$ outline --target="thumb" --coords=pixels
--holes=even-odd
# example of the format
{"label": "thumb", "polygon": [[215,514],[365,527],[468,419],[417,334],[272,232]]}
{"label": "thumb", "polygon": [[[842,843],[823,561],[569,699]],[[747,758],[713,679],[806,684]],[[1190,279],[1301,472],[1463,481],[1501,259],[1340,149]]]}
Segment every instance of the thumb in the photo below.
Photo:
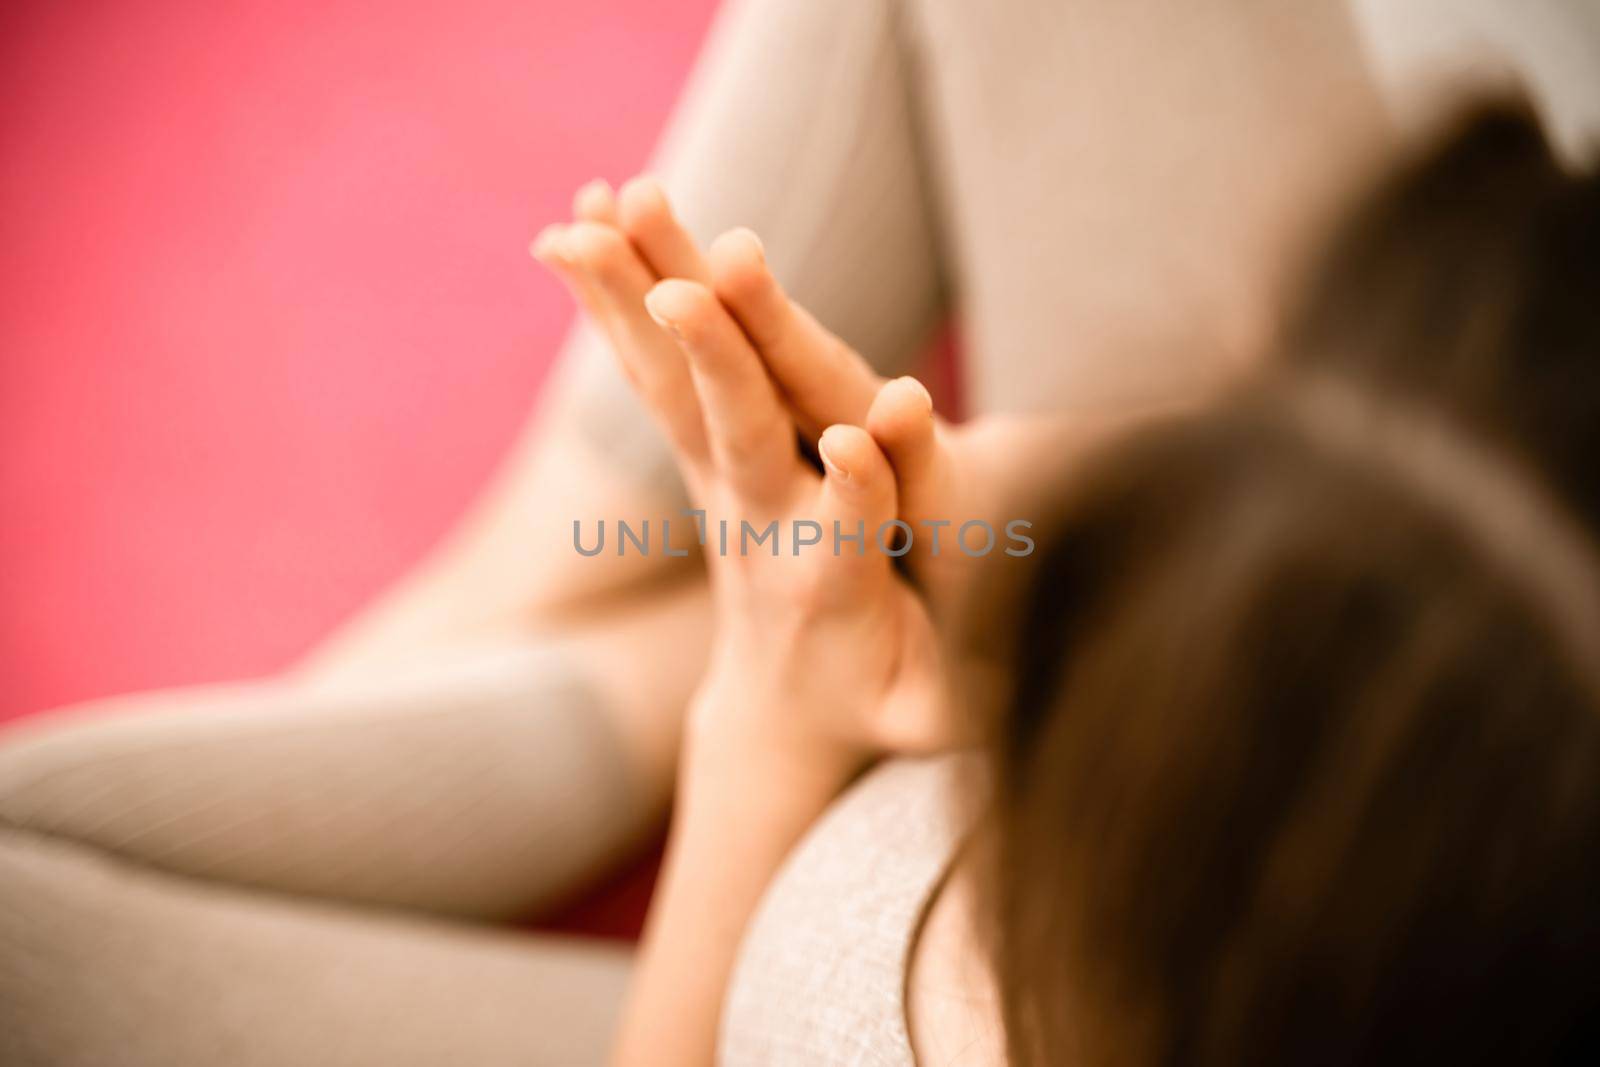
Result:
{"label": "thumb", "polygon": [[819,599],[833,607],[870,606],[883,595],[883,585],[891,579],[890,559],[898,538],[895,525],[897,497],[892,467],[868,432],[856,426],[834,425],[822,434],[818,447],[825,471],[819,495],[818,520],[823,528],[824,543],[831,557],[822,562],[818,584]]}
{"label": "thumb", "polygon": [[921,383],[909,376],[886,382],[877,392],[865,424],[893,465],[898,488],[900,515],[913,529],[912,549],[906,560],[915,578],[937,598],[953,584],[952,572],[961,570],[955,541],[960,523],[971,516],[959,514],[961,502],[955,463],[947,443],[946,428],[933,412],[931,397]]}

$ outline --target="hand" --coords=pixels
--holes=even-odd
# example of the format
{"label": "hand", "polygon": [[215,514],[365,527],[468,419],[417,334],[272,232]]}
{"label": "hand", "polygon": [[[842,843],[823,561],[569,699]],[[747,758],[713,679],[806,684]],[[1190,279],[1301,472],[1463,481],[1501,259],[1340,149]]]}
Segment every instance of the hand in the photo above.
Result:
{"label": "hand", "polygon": [[[549,228],[535,244],[535,254],[558,271],[616,348],[626,372],[669,438],[695,502],[703,509],[709,547],[717,548],[724,522],[732,540],[730,555],[708,552],[719,629],[712,665],[696,707],[697,729],[729,716],[781,744],[826,750],[826,758],[851,763],[881,751],[927,750],[951,743],[953,730],[943,705],[933,629],[925,609],[875,544],[832,552],[834,522],[846,533],[864,530],[869,542],[898,511],[894,471],[871,435],[857,426],[832,426],[817,441],[828,472],[820,478],[795,449],[796,422],[745,331],[719,298],[718,280],[737,280],[737,266],[762,252],[747,230],[724,235],[704,256],[676,221],[655,183],[636,179],[615,198],[602,186],[590,185],[576,197],[574,224]],[[882,390],[881,413],[911,431],[930,433],[933,418],[926,391],[910,380],[883,385],[854,354],[844,349],[849,388]],[[743,522],[759,533],[775,521],[783,543],[776,559],[765,546],[739,554]],[[797,520],[822,533],[824,543],[794,549]]]}
{"label": "hand", "polygon": [[[846,765],[885,751],[923,751],[951,743],[933,627],[922,602],[894,571],[888,553],[899,500],[892,467],[870,433],[844,423],[828,427],[817,441],[825,472],[820,476],[799,456],[795,427],[765,367],[740,326],[708,287],[679,279],[659,283],[646,298],[649,312],[677,342],[692,391],[646,393],[651,409],[694,413],[665,418],[691,494],[705,514],[709,568],[719,624],[712,667],[702,692],[700,725],[719,731],[726,715],[786,748],[797,747]],[[908,422],[932,417],[925,393],[901,389],[884,397]],[[746,535],[776,529],[772,550],[747,543]],[[728,552],[720,551],[725,528]]]}
{"label": "hand", "polygon": [[[926,415],[930,403],[925,389],[912,378],[888,384],[864,359],[785,295],[767,266],[759,239],[748,231],[732,230],[703,252],[675,217],[661,187],[650,178],[635,178],[614,195],[602,181],[584,186],[574,198],[574,222],[548,227],[533,244],[534,255],[558,273],[614,348],[628,377],[642,393],[670,397],[686,390],[684,366],[669,357],[669,341],[647,314],[643,298],[662,279],[679,278],[709,286],[760,355],[796,427],[812,442],[831,423],[865,426],[890,459],[899,485],[900,516],[914,530],[907,568],[937,612],[948,612],[971,568],[955,543],[961,524],[972,518],[1002,524],[1001,504],[1010,494],[1018,449],[1040,445],[1044,455],[1055,454],[1044,427],[1008,418],[982,419],[957,427]],[[669,437],[700,432],[686,406],[666,404],[651,406]]]}

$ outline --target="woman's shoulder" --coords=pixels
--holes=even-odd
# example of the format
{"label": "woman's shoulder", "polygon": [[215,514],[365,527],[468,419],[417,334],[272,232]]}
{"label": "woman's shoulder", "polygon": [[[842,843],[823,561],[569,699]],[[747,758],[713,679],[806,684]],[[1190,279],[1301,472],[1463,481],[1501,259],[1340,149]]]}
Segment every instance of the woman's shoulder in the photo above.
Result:
{"label": "woman's shoulder", "polygon": [[967,753],[922,759],[895,759],[877,765],[842,795],[804,837],[774,879],[746,933],[724,1005],[720,1059],[729,1064],[913,1063],[905,1002],[906,975],[918,928],[965,835],[981,780],[977,757]]}

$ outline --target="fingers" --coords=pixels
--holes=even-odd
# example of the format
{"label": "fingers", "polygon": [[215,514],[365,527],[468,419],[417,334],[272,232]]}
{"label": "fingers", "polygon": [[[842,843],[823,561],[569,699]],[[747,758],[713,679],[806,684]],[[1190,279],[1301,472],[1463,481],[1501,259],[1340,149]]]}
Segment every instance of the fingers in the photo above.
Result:
{"label": "fingers", "polygon": [[677,219],[659,182],[650,176],[638,176],[625,183],[619,192],[614,192],[604,179],[597,178],[581,186],[573,196],[572,213],[575,221],[599,223],[617,227],[628,238],[645,267],[658,278],[678,277],[708,283],[710,275],[706,259],[698,244]]}
{"label": "fingers", "polygon": [[640,306],[640,321],[648,321],[642,312],[642,300],[656,280],[634,254],[627,241],[614,227],[597,222],[579,221],[564,228],[560,236],[560,250],[566,253],[559,266],[582,271],[584,282],[591,285],[597,294],[619,307],[638,302]]}
{"label": "fingers", "polygon": [[936,479],[942,473],[939,468],[943,453],[938,437],[938,428],[930,395],[924,386],[914,378],[907,376],[884,383],[877,391],[864,422],[867,429],[887,455],[900,485],[902,510],[926,505],[928,497],[937,495]]}
{"label": "fingers", "polygon": [[618,195],[616,213],[617,223],[658,278],[681,278],[704,283],[710,280],[709,268],[699,246],[678,221],[660,184],[653,178],[641,176],[627,182]]}
{"label": "fingers", "polygon": [[617,221],[617,209],[616,198],[609,185],[604,179],[597,178],[580,187],[573,199],[572,211],[574,219],[615,225]]}
{"label": "fingers", "polygon": [[687,358],[713,462],[735,490],[749,502],[772,502],[791,491],[800,464],[796,450],[793,424],[761,362],[737,324],[707,286],[680,279],[668,279],[653,287],[645,301],[650,315],[677,340]]}
{"label": "fingers", "polygon": [[952,560],[957,550],[954,541],[959,524],[966,516],[955,514],[960,510],[955,494],[953,463],[927,390],[914,378],[902,377],[883,384],[874,399],[864,424],[885,453],[893,467],[899,490],[900,516],[912,526],[915,535],[908,561],[918,579],[932,592],[942,592],[946,568],[933,565]]}
{"label": "fingers", "polygon": [[655,280],[618,229],[606,224],[581,220],[570,225],[547,228],[534,243],[534,254],[564,280],[592,319],[605,332],[624,369],[680,454],[693,463],[705,462],[708,452],[696,391],[682,353],[650,317],[643,302]]}
{"label": "fingers", "polygon": [[[546,227],[537,235],[530,248],[533,258],[552,270],[567,288],[590,318],[610,336],[613,332],[609,319],[612,305],[599,285],[575,255],[570,236],[573,226],[568,224],[553,224]],[[631,368],[625,367],[631,379],[633,372]]]}
{"label": "fingers", "polygon": [[802,428],[813,433],[832,423],[862,423],[881,380],[855,351],[838,339],[786,296],[768,267],[762,246],[754,232],[739,228],[720,236],[707,253],[713,288],[741,325],[802,422]]}
{"label": "fingers", "polygon": [[823,529],[823,544],[837,547],[838,557],[820,568],[820,595],[825,603],[844,604],[856,599],[865,603],[882,594],[876,583],[890,580],[887,550],[894,547],[893,527],[885,525],[896,518],[897,496],[893,469],[872,436],[858,426],[836,425],[826,428],[817,445],[825,470],[817,514]]}
{"label": "fingers", "polygon": [[[680,450],[694,459],[714,461],[753,493],[788,484],[780,469],[794,458],[793,423],[809,435],[834,422],[864,423],[881,381],[863,359],[787,298],[767,267],[759,240],[746,229],[725,234],[706,256],[676,218],[660,184],[649,176],[628,181],[617,194],[598,178],[574,194],[574,224],[548,229],[535,244],[535,256],[555,268],[588,312],[606,331],[629,374]],[[664,288],[656,306],[644,308],[645,297],[658,277],[699,283],[698,289]],[[649,318],[678,327],[676,346]]]}

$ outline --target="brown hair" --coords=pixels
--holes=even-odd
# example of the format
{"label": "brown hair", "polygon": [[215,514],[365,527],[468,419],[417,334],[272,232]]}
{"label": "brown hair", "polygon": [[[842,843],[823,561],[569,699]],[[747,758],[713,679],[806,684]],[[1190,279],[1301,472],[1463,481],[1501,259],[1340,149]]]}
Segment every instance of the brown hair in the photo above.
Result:
{"label": "brown hair", "polygon": [[1014,688],[997,742],[990,880],[995,961],[1012,1061],[1024,1065],[1600,1061],[1600,574],[1593,537],[1600,510],[1600,268],[1600,188],[1559,172],[1532,122],[1515,110],[1484,113],[1368,197],[1316,268],[1274,370],[1215,410],[1169,421],[1115,447],[1071,486],[1024,595],[1011,663]]}

